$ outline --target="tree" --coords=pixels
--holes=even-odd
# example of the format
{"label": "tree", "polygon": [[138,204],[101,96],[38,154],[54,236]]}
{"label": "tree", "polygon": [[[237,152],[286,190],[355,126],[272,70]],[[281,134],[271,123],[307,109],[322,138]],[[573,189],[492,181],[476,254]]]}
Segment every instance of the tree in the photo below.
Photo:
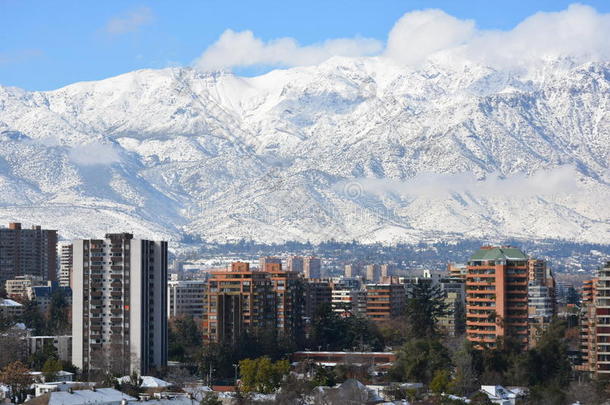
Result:
{"label": "tree", "polygon": [[445,301],[445,294],[438,285],[433,285],[429,283],[422,282],[413,285],[408,297],[406,305],[406,316],[408,321],[411,326],[411,331],[415,337],[432,337],[438,335],[437,325],[438,319],[448,313],[448,305]]}
{"label": "tree", "polygon": [[60,361],[53,357],[49,357],[45,362],[42,368],[42,371],[46,382],[56,381],[57,373],[62,370],[61,363]]}
{"label": "tree", "polygon": [[430,383],[433,377],[438,370],[448,369],[451,365],[451,360],[447,349],[442,345],[438,339],[422,338],[409,340],[398,352],[398,357],[391,371],[391,376],[399,381],[417,382]]}
{"label": "tree", "polygon": [[284,376],[288,374],[290,367],[288,360],[280,360],[273,363],[269,357],[260,357],[256,359],[246,359],[239,362],[240,378],[242,387],[244,392],[248,392],[271,393],[279,387]]}
{"label": "tree", "polygon": [[448,387],[450,383],[450,372],[446,369],[440,369],[435,372],[433,377],[430,383],[430,390],[436,394],[440,394],[446,392]]}
{"label": "tree", "polygon": [[463,396],[475,391],[478,387],[479,372],[480,366],[480,352],[474,350],[471,342],[465,339],[461,347],[452,354],[452,361],[455,366],[455,373],[454,378],[450,384],[449,391],[457,395]]}
{"label": "tree", "polygon": [[52,295],[48,311],[46,315],[46,328],[50,334],[57,335],[63,334],[70,331],[69,307],[64,290],[55,290]]}
{"label": "tree", "polygon": [[29,373],[31,372],[20,360],[9,364],[0,371],[0,383],[1,383],[9,387],[11,391],[11,398],[14,402],[19,403],[24,401],[27,391],[33,382],[32,376]]}
{"label": "tree", "polygon": [[470,399],[470,405],[494,405],[487,395],[481,392],[476,392]]}
{"label": "tree", "polygon": [[169,323],[168,334],[168,355],[171,360],[189,363],[193,363],[195,361],[198,348],[201,346],[202,338],[201,330],[199,328],[193,317],[185,316],[179,316],[171,319]]}
{"label": "tree", "polygon": [[200,402],[200,405],[221,405],[223,404],[216,393],[212,392],[204,392],[203,397]]}

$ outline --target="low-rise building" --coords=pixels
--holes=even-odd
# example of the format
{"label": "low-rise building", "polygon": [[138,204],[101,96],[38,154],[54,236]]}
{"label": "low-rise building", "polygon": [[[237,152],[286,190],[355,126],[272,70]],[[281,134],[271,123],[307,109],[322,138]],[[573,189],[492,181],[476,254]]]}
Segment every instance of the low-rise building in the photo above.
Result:
{"label": "low-rise building", "polygon": [[13,319],[18,317],[22,315],[24,310],[23,305],[13,300],[9,299],[4,299],[0,298],[0,318],[9,318]]}
{"label": "low-rise building", "polygon": [[45,312],[49,310],[54,294],[60,294],[64,297],[67,307],[71,307],[72,303],[72,289],[69,287],[61,287],[57,281],[49,281],[45,284],[47,285],[28,287],[27,290],[28,299],[35,301],[40,311]]}
{"label": "low-rise building", "polygon": [[59,360],[60,360],[72,363],[72,336],[68,335],[61,335],[59,336],[29,336],[28,339],[29,353],[33,354],[39,351],[43,350],[47,347],[52,346],[57,354]]}
{"label": "low-rise building", "polygon": [[18,276],[13,279],[7,280],[5,284],[6,293],[9,298],[22,300],[28,298],[28,288],[44,285],[46,281],[43,281],[42,277],[33,275],[24,275],[22,276]]}

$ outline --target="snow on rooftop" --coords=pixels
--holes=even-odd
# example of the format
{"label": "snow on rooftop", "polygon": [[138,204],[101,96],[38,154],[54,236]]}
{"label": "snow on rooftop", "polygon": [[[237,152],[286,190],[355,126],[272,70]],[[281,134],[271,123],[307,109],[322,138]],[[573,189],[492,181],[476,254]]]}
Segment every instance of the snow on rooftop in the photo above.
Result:
{"label": "snow on rooftop", "polygon": [[23,305],[13,300],[9,299],[0,299],[0,306],[13,307],[22,307]]}
{"label": "snow on rooftop", "polygon": [[71,392],[51,392],[49,398],[48,405],[77,405],[92,404],[94,403],[99,405],[106,404],[120,404],[121,400],[125,399],[129,401],[134,401],[137,399],[112,388],[101,388],[94,390],[78,390]]}

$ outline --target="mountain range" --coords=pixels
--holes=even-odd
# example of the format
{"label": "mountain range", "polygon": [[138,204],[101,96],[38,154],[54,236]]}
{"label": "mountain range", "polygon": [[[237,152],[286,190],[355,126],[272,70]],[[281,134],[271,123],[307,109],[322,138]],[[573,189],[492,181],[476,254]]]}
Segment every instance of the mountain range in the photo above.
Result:
{"label": "mountain range", "polygon": [[476,64],[441,64],[430,61],[419,67],[403,67],[381,57],[333,58],[315,66],[280,69],[255,77],[242,77],[226,72],[203,72],[193,68],[141,70],[98,81],[76,83],[56,90],[39,92],[0,86],[0,222],[17,221],[58,229],[63,237],[96,237],[110,231],[131,231],[141,236],[179,241],[193,238],[214,241],[250,239],[262,242],[344,240],[393,243],[461,238],[500,239],[560,239],[578,242],[610,243],[610,62],[580,64],[565,58],[552,60],[524,69],[499,69]]}

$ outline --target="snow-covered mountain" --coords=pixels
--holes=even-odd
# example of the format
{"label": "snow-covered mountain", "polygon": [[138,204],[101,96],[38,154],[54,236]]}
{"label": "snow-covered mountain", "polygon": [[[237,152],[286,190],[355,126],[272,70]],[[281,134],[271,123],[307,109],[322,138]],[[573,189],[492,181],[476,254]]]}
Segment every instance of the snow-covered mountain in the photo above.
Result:
{"label": "snow-covered mountain", "polygon": [[204,73],[187,67],[137,71],[100,81],[78,83],[50,92],[32,92],[0,86],[0,221],[18,220],[57,228],[66,237],[101,235],[105,232],[130,230],[142,236],[179,239],[187,233],[209,240],[253,239],[262,241],[309,240],[411,241],[459,237],[496,238],[551,238],[608,243],[610,238],[610,63],[575,64],[567,60],[554,60],[526,71],[503,71],[469,63],[459,67],[429,63],[417,69],[401,67],[381,58],[333,58],[318,66],[276,70],[262,76],[245,78],[222,72]]}

